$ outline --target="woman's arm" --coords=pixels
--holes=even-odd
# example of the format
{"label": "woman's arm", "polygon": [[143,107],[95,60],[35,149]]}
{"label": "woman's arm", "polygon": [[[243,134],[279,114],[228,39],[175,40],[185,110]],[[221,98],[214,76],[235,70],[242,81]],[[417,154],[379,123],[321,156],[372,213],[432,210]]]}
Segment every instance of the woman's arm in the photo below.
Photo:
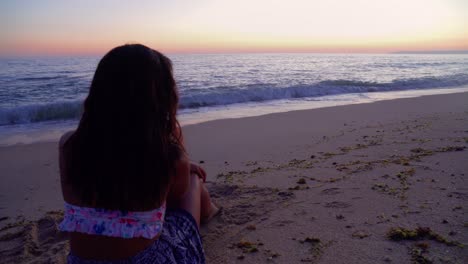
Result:
{"label": "woman's arm", "polygon": [[65,162],[64,145],[66,142],[74,132],[75,131],[69,131],[62,135],[59,141],[59,167],[61,179],[62,181],[64,180],[65,166]]}
{"label": "woman's arm", "polygon": [[[186,194],[191,182],[192,178],[189,176],[193,173],[195,174],[205,182],[206,180],[206,173],[204,169],[196,164],[191,163],[187,155],[183,152],[181,159],[177,162],[176,167],[176,175],[171,178],[168,195],[167,199],[169,204],[173,204],[178,202]],[[179,126],[176,126],[176,135],[180,136],[179,138],[180,144],[184,145],[182,133]]]}
{"label": "woman's arm", "polygon": [[80,204],[80,201],[73,194],[71,185],[67,182],[67,177],[68,177],[66,168],[67,160],[66,151],[65,153],[64,145],[72,135],[73,135],[74,131],[70,131],[66,133],[60,138],[59,145],[59,162],[60,178],[62,190],[62,194],[65,201],[69,203],[76,204]]}
{"label": "woman's arm", "polygon": [[186,193],[190,185],[190,163],[186,155],[182,155],[181,159],[176,163],[176,169],[175,174],[170,181],[168,194],[167,201],[169,205],[176,206],[178,203]]}
{"label": "woman's arm", "polygon": [[201,180],[202,178],[202,182],[206,182],[206,173],[205,169],[198,165],[192,162],[190,164],[190,173],[193,173],[196,174]]}

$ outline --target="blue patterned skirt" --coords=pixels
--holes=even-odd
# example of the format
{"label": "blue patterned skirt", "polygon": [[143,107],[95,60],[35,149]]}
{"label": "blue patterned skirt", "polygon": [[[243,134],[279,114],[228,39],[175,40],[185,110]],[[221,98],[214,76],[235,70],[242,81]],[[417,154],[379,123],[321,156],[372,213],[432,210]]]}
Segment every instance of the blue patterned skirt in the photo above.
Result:
{"label": "blue patterned skirt", "polygon": [[67,262],[71,264],[105,264],[152,263],[156,264],[163,263],[182,263],[186,264],[205,263],[205,259],[201,239],[197,225],[192,215],[186,211],[181,209],[168,209],[166,213],[165,220],[162,233],[158,239],[146,249],[134,256],[127,259],[112,261],[100,261],[81,258],[70,253],[68,257]]}

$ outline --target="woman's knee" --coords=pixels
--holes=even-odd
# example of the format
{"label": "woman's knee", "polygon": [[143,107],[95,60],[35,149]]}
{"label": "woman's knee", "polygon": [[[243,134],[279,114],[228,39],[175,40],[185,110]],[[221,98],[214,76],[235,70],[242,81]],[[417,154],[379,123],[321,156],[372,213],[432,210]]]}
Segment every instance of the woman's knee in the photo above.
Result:
{"label": "woman's knee", "polygon": [[200,193],[202,188],[202,180],[197,174],[193,173],[191,173],[190,176],[190,188],[189,192],[192,191]]}

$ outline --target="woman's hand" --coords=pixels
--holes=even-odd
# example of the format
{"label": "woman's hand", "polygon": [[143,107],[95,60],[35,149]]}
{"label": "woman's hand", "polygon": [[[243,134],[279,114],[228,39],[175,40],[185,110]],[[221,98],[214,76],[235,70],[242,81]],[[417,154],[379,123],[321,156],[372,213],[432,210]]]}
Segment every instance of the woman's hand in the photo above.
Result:
{"label": "woman's hand", "polygon": [[190,173],[194,173],[198,175],[199,178],[203,180],[203,182],[206,182],[206,171],[200,166],[194,163],[190,163]]}

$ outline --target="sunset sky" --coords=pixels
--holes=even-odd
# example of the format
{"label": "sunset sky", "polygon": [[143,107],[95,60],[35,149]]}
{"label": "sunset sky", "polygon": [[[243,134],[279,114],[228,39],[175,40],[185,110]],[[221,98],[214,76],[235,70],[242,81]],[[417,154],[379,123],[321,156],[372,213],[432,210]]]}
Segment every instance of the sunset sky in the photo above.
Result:
{"label": "sunset sky", "polygon": [[217,52],[389,52],[403,50],[468,50],[468,1],[460,0],[270,0],[154,0],[150,1],[100,0],[82,0],[78,1],[48,0],[27,1],[17,0],[1,0],[0,5],[0,55],[97,54],[101,54],[114,46],[126,43],[142,43],[168,53]]}

